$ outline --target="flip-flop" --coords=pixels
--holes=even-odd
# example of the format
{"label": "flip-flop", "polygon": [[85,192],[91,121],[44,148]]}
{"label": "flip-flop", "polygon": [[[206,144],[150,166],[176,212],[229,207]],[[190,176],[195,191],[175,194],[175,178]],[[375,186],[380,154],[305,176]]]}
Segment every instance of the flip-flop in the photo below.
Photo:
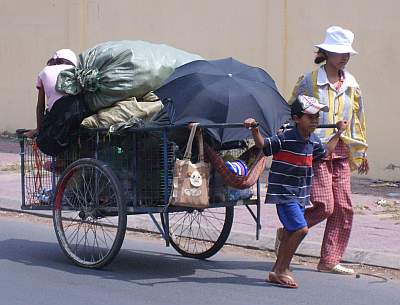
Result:
{"label": "flip-flop", "polygon": [[355,273],[353,269],[342,266],[344,265],[338,264],[330,268],[318,266],[317,269],[319,272],[328,273],[338,274],[345,275],[352,275]]}
{"label": "flip-flop", "polygon": [[[289,288],[294,289],[298,288],[298,285],[290,275],[282,274],[278,274],[274,272],[270,272],[268,277],[269,278],[265,280],[272,285],[284,288]],[[290,282],[294,283],[292,284],[288,283]]]}

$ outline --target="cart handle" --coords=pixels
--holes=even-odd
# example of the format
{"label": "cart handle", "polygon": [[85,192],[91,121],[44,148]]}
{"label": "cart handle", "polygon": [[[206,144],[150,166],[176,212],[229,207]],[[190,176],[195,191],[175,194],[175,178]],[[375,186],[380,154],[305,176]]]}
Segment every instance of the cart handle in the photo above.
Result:
{"label": "cart handle", "polygon": [[25,133],[26,132],[30,131],[30,129],[17,129],[16,132],[16,134],[21,135]]}
{"label": "cart handle", "polygon": [[[243,128],[243,123],[219,123],[217,124],[202,124],[198,125],[198,127],[203,128]],[[316,127],[318,128],[336,128],[336,124],[321,124]],[[295,127],[292,125],[283,125],[284,129],[291,129]],[[257,125],[258,126],[259,126],[258,122]]]}

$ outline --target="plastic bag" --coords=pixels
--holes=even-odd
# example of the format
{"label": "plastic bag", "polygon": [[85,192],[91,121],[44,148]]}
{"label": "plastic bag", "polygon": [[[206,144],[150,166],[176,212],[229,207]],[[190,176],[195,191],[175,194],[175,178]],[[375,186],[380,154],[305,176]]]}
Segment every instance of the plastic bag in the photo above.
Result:
{"label": "plastic bag", "polygon": [[58,78],[56,88],[59,91],[72,95],[83,93],[85,101],[90,109],[94,112],[100,109],[112,106],[116,102],[134,96],[138,98],[159,87],[169,76],[178,67],[189,62],[202,59],[200,56],[183,51],[166,45],[149,43],[144,41],[129,41],[113,41],[99,44],[94,47],[87,50],[79,55],[79,62],[76,68],[68,69],[61,72]]}

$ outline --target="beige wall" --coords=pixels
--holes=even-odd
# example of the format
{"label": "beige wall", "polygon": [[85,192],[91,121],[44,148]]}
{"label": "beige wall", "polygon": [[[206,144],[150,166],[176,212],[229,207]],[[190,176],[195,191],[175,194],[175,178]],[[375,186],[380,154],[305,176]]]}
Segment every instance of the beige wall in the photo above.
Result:
{"label": "beige wall", "polygon": [[[219,58],[232,56],[249,64],[263,67],[273,76],[284,96],[288,97],[297,78],[300,74],[315,68],[313,61],[314,44],[322,42],[325,30],[328,26],[336,24],[353,30],[356,35],[354,47],[361,53],[350,60],[349,69],[357,78],[365,96],[368,129],[369,155],[372,169],[369,177],[399,180],[400,172],[383,170],[389,163],[400,165],[400,146],[396,140],[400,132],[400,125],[394,123],[399,112],[396,100],[394,82],[399,65],[400,2],[393,0],[374,1],[370,0],[246,0],[69,0],[0,0],[0,65],[3,71],[0,84],[2,93],[0,119],[0,131],[11,131],[23,127],[34,127],[34,115],[36,92],[34,85],[37,73],[42,69],[46,61],[56,49],[67,47],[79,52],[97,43],[109,40],[130,39],[140,39],[155,42],[161,42],[199,54],[206,58]],[[395,141],[389,144],[389,137]]]}

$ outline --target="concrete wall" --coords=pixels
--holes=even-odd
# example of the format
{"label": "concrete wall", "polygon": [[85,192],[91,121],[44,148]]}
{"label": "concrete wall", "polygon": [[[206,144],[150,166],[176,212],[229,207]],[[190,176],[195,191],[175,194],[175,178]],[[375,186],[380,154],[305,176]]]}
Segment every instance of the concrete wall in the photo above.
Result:
{"label": "concrete wall", "polygon": [[211,59],[232,56],[244,62],[265,68],[273,77],[284,96],[288,97],[299,75],[316,67],[313,63],[314,44],[322,42],[325,29],[331,25],[340,25],[354,31],[356,35],[354,47],[361,54],[351,58],[348,68],[358,79],[365,96],[370,161],[372,169],[369,177],[399,180],[399,170],[390,171],[384,169],[389,163],[400,165],[400,146],[395,137],[400,133],[400,127],[395,117],[399,113],[395,97],[395,82],[400,60],[398,39],[400,30],[400,2],[393,0],[374,1],[370,0],[338,0],[334,1],[320,0],[180,0],[34,0],[0,0],[0,65],[3,71],[0,84],[1,93],[0,131],[11,131],[23,127],[35,127],[34,111],[36,102],[35,78],[55,49],[67,47],[79,52],[100,42],[109,40],[138,39],[169,44]]}

